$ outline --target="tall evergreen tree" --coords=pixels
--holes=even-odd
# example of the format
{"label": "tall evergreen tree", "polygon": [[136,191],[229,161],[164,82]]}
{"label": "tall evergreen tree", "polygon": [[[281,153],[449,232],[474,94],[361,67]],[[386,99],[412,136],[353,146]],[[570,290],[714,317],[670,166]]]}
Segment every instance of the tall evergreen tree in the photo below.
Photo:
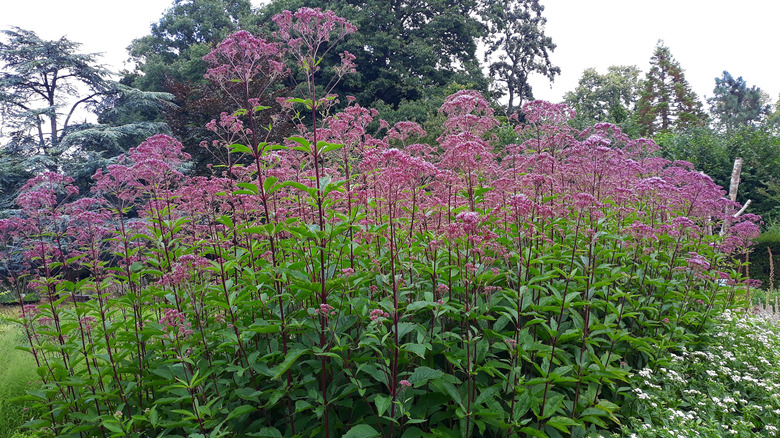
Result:
{"label": "tall evergreen tree", "polygon": [[672,55],[668,47],[659,41],[650,62],[651,69],[646,76],[641,96],[637,105],[636,119],[644,136],[651,136],[663,132],[677,131],[693,126],[701,126],[707,123],[707,118],[702,108],[702,103],[685,78],[684,72],[679,63]]}
{"label": "tall evergreen tree", "polygon": [[749,88],[742,77],[734,79],[728,71],[724,71],[722,77],[715,79],[716,85],[713,91],[713,97],[709,98],[710,112],[717,127],[724,129],[732,129],[744,126],[753,126],[760,122],[770,111],[770,105],[766,103],[767,96],[755,85]]}
{"label": "tall evergreen tree", "polygon": [[485,59],[489,64],[490,77],[498,83],[503,84],[499,89],[508,93],[508,109],[511,113],[514,107],[521,107],[524,101],[533,100],[533,92],[528,80],[531,74],[538,73],[552,80],[560,73],[560,68],[551,64],[550,55],[556,47],[551,38],[545,35],[544,28],[547,20],[541,15],[545,7],[537,0],[511,0],[507,2],[498,2],[486,0],[483,7],[483,15],[487,24],[487,32],[485,37],[486,49]]}
{"label": "tall evergreen tree", "polygon": [[42,167],[57,171],[57,160],[65,151],[61,146],[64,139],[73,129],[75,115],[84,108],[98,103],[103,95],[109,94],[111,87],[108,70],[97,64],[96,54],[79,53],[79,44],[63,38],[51,41],[42,40],[34,32],[17,28],[2,31],[6,39],[0,42],[0,119],[3,132],[12,142],[25,150],[25,155],[39,156]]}

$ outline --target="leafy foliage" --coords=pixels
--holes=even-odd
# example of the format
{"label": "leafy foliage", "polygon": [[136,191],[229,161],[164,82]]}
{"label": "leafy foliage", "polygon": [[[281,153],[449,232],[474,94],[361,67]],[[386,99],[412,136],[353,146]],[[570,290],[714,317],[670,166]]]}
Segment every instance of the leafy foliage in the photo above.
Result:
{"label": "leafy foliage", "polygon": [[[474,0],[445,1],[441,0],[422,0],[389,2],[382,0],[344,0],[332,1],[310,0],[275,0],[257,12],[263,21],[284,9],[294,10],[303,6],[329,9],[355,24],[358,31],[337,48],[354,55],[358,73],[345,80],[334,89],[334,93],[342,96],[353,95],[362,106],[378,104],[395,109],[404,102],[422,102],[430,95],[439,94],[439,90],[455,82],[486,91],[488,85],[479,67],[476,55],[477,41],[483,34],[483,28],[475,17],[478,3]],[[339,65],[340,61],[335,53],[325,57],[326,65]],[[417,118],[421,123],[425,118]]]}
{"label": "leafy foliage", "polygon": [[[96,65],[95,55],[77,53],[79,45],[64,38],[56,41],[43,41],[33,32],[17,28],[2,31],[7,40],[0,43],[0,59],[3,69],[0,73],[0,111],[3,129],[7,131],[13,142],[26,150],[28,155],[39,154],[46,158],[44,169],[57,170],[56,159],[65,152],[61,144],[66,135],[72,131],[71,118],[80,106],[95,105],[99,99],[110,87],[106,70]],[[79,87],[86,87],[86,94]]]}
{"label": "leafy foliage", "polygon": [[134,87],[144,90],[170,92],[167,81],[204,83],[203,76],[206,70],[206,65],[202,58],[211,50],[211,46],[219,42],[231,33],[241,28],[251,27],[251,4],[249,0],[174,0],[172,5],[157,23],[152,24],[150,34],[135,40],[128,49],[131,57],[138,62],[135,72],[129,74],[128,79]]}
{"label": "leafy foliage", "polygon": [[766,129],[743,128],[722,132],[706,127],[696,127],[674,134],[660,135],[658,139],[663,156],[672,160],[681,160],[689,162],[712,178],[718,186],[727,187],[730,181],[734,158],[743,157],[743,167],[737,200],[744,203],[751,199],[750,212],[761,215],[766,223],[774,222],[778,216],[780,204],[780,181],[775,170],[780,162],[780,136]]}
{"label": "leafy foliage", "polygon": [[[83,187],[96,169],[107,164],[107,160],[127,151],[130,145],[137,145],[141,139],[165,130],[165,125],[153,119],[159,110],[169,104],[170,96],[164,93],[144,92],[110,81],[106,70],[96,64],[95,55],[78,53],[79,45],[64,38],[54,41],[43,41],[33,32],[16,28],[4,31],[8,41],[0,43],[0,59],[4,68],[0,75],[0,130],[6,143],[0,146],[0,158],[4,171],[0,181],[0,209],[4,210],[10,207],[20,188],[27,179],[43,171],[64,171],[75,177]],[[102,113],[97,123],[75,122],[87,109]]]}
{"label": "leafy foliage", "polygon": [[581,129],[599,122],[606,122],[618,125],[630,135],[637,129],[632,126],[634,112],[642,88],[642,81],[638,67],[634,66],[610,66],[606,74],[599,74],[595,68],[586,69],[583,73],[575,90],[564,95],[564,101],[576,111],[575,126]]}
{"label": "leafy foliage", "polygon": [[639,372],[638,381],[633,390],[639,396],[634,408],[635,415],[623,436],[652,437],[676,437],[681,434],[712,437],[737,437],[776,436],[780,410],[777,397],[779,372],[778,365],[778,316],[771,311],[745,315],[741,312],[725,312],[702,349],[690,350],[684,349],[670,355],[665,362],[654,369],[646,369]]}
{"label": "leafy foliage", "polygon": [[[283,52],[296,64],[306,94],[279,99],[278,104],[294,114],[300,130],[281,144],[269,143],[254,118],[265,109],[250,93],[235,94],[235,107],[207,125],[220,138],[210,145],[228,156],[224,169],[211,177],[189,177],[180,172],[190,158],[179,141],[165,135],[154,135],[94,175],[93,198],[78,198],[72,178],[49,172],[29,180],[17,200],[21,214],[0,222],[0,252],[23,260],[9,265],[6,278],[21,301],[30,286],[45,299],[41,306],[24,306],[17,321],[25,331],[44,386],[28,395],[50,414],[27,424],[33,428],[50,428],[55,435],[278,436],[492,436],[581,437],[618,428],[631,395],[623,391],[631,370],[651,365],[677,345],[693,342],[718,310],[732,300],[719,286],[721,280],[742,282],[737,263],[758,231],[754,216],[730,217],[738,205],[724,200],[723,191],[689,165],[652,156],[658,149],[650,140],[633,140],[606,122],[579,132],[570,126],[571,109],[539,101],[524,105],[525,121],[511,127],[517,142],[505,146],[497,133],[507,137],[487,100],[476,90],[460,90],[443,100],[441,134],[433,145],[418,141],[428,135],[417,122],[380,123],[381,137],[366,130],[378,113],[349,100],[346,108],[337,111],[332,88],[318,89],[317,83],[336,84],[353,71],[352,57],[343,52],[334,70],[318,69],[323,57],[356,29],[331,11],[303,8],[274,16],[276,42],[242,32],[234,33],[208,55],[208,76],[217,86],[267,80],[284,73]],[[724,236],[711,232],[726,220],[730,225]]]}

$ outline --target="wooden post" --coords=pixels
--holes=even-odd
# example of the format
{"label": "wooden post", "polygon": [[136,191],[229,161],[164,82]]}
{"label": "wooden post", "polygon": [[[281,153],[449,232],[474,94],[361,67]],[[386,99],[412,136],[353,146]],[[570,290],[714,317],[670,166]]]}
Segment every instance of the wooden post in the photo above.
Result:
{"label": "wooden post", "polygon": [[[743,159],[738,156],[735,160],[732,172],[729,189],[729,198],[732,202],[736,202],[742,167],[743,163]],[[747,200],[740,210],[733,214],[734,218],[738,217],[744,213],[752,201],[751,200]],[[725,220],[719,234],[721,236],[725,235],[729,225]]]}
{"label": "wooden post", "polygon": [[735,159],[735,160],[732,172],[729,190],[729,197],[731,201],[736,202],[737,194],[740,181],[741,171],[742,169],[743,159],[739,157]]}

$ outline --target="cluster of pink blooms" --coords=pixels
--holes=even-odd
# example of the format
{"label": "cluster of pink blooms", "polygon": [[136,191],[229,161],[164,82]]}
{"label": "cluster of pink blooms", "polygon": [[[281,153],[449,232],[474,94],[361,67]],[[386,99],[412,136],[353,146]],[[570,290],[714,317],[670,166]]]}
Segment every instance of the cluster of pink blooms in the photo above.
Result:
{"label": "cluster of pink blooms", "polygon": [[172,308],[167,308],[164,313],[163,317],[159,321],[160,324],[166,327],[169,332],[178,334],[178,336],[187,337],[193,333],[190,322],[186,322],[186,316],[182,313]]}
{"label": "cluster of pink blooms", "polygon": [[375,321],[381,318],[387,318],[390,316],[388,312],[384,311],[381,309],[375,309],[370,312],[370,317],[371,321]]}
{"label": "cluster of pink blooms", "polygon": [[322,305],[321,303],[319,308],[315,309],[314,314],[319,315],[326,317],[336,315],[336,312],[333,306],[323,303]]}
{"label": "cluster of pink blooms", "polygon": [[91,332],[94,327],[95,321],[96,323],[96,318],[91,316],[85,316],[80,319],[79,318],[79,323],[83,330],[88,333]]}

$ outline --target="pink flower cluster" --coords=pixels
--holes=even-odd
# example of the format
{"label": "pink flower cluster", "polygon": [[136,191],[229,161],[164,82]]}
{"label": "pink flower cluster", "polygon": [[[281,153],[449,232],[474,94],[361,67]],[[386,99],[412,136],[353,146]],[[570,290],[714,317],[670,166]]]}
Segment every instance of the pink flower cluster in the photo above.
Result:
{"label": "pink flower cluster", "polygon": [[314,314],[319,315],[326,317],[336,315],[336,312],[333,306],[324,303],[322,304],[321,304],[319,308],[315,309]]}
{"label": "pink flower cluster", "polygon": [[166,309],[162,318],[160,318],[159,323],[163,325],[171,334],[175,333],[179,336],[186,337],[192,334],[191,324],[186,321],[186,315],[172,308]]}
{"label": "pink flower cluster", "polygon": [[384,311],[381,309],[375,309],[370,312],[370,317],[371,321],[375,321],[381,318],[387,318],[390,316],[388,312]]}

